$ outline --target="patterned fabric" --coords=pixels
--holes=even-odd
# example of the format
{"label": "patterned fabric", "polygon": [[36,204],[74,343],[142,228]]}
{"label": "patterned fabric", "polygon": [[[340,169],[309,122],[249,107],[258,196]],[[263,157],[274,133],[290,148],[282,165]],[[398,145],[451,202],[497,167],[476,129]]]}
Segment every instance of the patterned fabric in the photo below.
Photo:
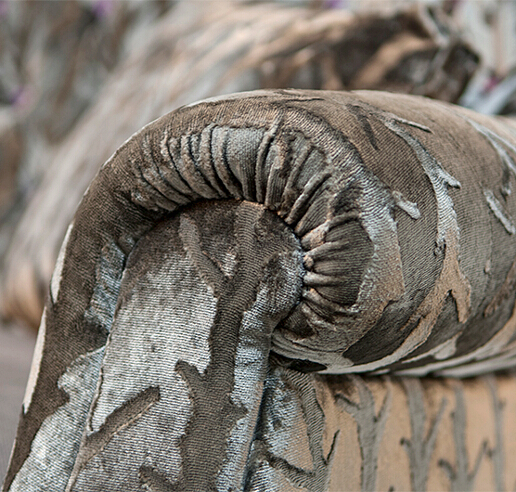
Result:
{"label": "patterned fabric", "polygon": [[[370,89],[417,94],[456,103],[479,65],[478,56],[469,48],[447,16],[439,8],[414,8],[382,15],[302,6],[297,2],[270,3],[230,0],[183,2],[81,2],[66,0],[62,3],[22,0],[3,4],[8,15],[0,16],[0,82],[11,73],[11,65],[1,65],[10,59],[19,60],[22,86],[39,89],[19,98],[27,107],[11,106],[6,122],[0,118],[0,257],[4,259],[0,275],[0,315],[38,328],[59,248],[83,194],[101,166],[118,147],[145,124],[185,104],[216,95],[267,88],[325,89],[330,90]],[[18,181],[17,199],[7,215],[2,209],[2,188],[14,191]],[[110,5],[103,19],[96,16],[98,4]],[[20,33],[12,42],[3,42],[2,33]],[[9,177],[7,171],[14,166],[18,171]],[[101,64],[107,57],[114,65]]]}
{"label": "patterned fabric", "polygon": [[[53,277],[4,491],[96,491],[427,490],[503,490],[514,485],[516,474],[507,464],[514,461],[515,377],[478,375],[514,366],[516,330],[514,309],[516,202],[511,193],[516,173],[516,125],[418,97],[365,91],[352,93],[281,90],[254,92],[216,98],[179,109],[145,127],[122,146],[104,166],[90,186],[70,226]],[[435,376],[477,376],[464,381]]]}

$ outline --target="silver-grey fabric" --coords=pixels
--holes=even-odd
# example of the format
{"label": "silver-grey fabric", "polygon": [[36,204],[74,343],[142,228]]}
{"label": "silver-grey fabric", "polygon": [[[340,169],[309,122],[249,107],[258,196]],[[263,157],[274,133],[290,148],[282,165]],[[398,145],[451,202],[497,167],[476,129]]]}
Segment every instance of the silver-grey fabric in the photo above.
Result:
{"label": "silver-grey fabric", "polygon": [[[417,97],[375,92],[342,92],[275,90],[225,96],[183,107],[144,127],[109,159],[89,188],[69,228],[59,256],[39,334],[38,346],[4,491],[199,490],[403,490],[472,490],[488,483],[500,490],[514,481],[507,465],[516,455],[511,443],[516,402],[514,376],[477,376],[515,365],[515,225],[516,129],[511,123]],[[442,376],[476,376],[472,381],[454,381]]]}
{"label": "silver-grey fabric", "polygon": [[[0,275],[0,314],[38,328],[49,282],[67,227],[89,183],[114,150],[145,124],[185,104],[216,95],[266,88],[332,89],[372,89],[423,95],[456,103],[480,62],[443,10],[432,8],[409,8],[383,15],[363,12],[359,15],[310,2],[187,1],[90,3],[64,0],[60,3],[22,0],[5,4],[4,15],[0,17],[0,68],[0,100],[3,82],[13,71],[8,62],[16,60],[14,73],[19,76],[17,101],[0,115],[0,227],[0,256],[6,255]],[[5,189],[17,200],[1,206]]]}

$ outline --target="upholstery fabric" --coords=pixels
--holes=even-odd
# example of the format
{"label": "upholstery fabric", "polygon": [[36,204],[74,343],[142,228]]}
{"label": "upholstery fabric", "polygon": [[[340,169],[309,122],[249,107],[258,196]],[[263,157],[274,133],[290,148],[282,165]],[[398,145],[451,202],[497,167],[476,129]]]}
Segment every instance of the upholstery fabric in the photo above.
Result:
{"label": "upholstery fabric", "polygon": [[511,368],[515,362],[515,223],[516,128],[511,121],[482,116],[454,106],[417,97],[365,91],[349,92],[274,90],[223,96],[181,108],[142,128],[108,160],[90,186],[70,226],[53,275],[19,427],[4,491],[92,491],[427,490],[503,490],[515,484],[516,472],[509,467],[516,455],[516,381],[510,373],[493,376],[492,371]]}
{"label": "upholstery fabric", "polygon": [[[202,1],[166,2],[111,2],[108,17],[94,20],[86,29],[85,19],[92,19],[92,2],[65,1],[66,8],[55,7],[56,3],[22,0],[6,4],[6,10],[21,9],[14,18],[24,25],[17,28],[1,24],[10,16],[0,16],[0,50],[11,45],[16,48],[12,56],[23,61],[21,79],[27,73],[31,79],[20,85],[40,88],[27,108],[12,107],[7,123],[0,121],[0,257],[4,260],[0,275],[0,314],[38,329],[47,289],[66,230],[88,185],[114,150],[145,124],[181,106],[216,95],[266,88],[332,89],[373,89],[416,94],[456,103],[479,65],[479,59],[441,9],[421,6],[381,15],[370,13],[355,15],[346,10],[303,7],[297,2]],[[17,200],[9,215],[2,210],[2,187],[15,190],[14,177],[18,180]],[[23,32],[17,41],[3,43],[2,32]],[[10,180],[6,174],[10,160],[19,170]],[[107,52],[114,66],[98,65]]]}

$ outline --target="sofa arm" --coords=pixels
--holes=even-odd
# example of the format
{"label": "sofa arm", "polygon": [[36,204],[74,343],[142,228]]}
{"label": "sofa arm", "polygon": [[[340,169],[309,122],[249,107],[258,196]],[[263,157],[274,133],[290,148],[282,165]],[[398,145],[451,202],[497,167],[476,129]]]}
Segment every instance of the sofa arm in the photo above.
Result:
{"label": "sofa arm", "polygon": [[[429,378],[424,391],[417,380],[369,379],[380,374],[469,376],[513,366],[515,249],[514,226],[515,129],[508,123],[422,98],[371,92],[348,93],[283,90],[256,92],[217,98],[179,109],[151,123],[125,143],[103,167],[85,195],[69,229],[54,272],[17,437],[4,490],[171,490],[289,490],[289,486],[315,490],[340,490],[347,472],[364,491],[376,489],[378,453],[384,452],[383,464],[393,457],[389,442],[406,458],[405,483],[415,488],[427,483],[428,469],[440,469],[455,488],[477,476],[464,464],[465,398],[468,382],[444,388],[441,380]],[[437,391],[437,402],[454,400],[453,437],[457,450],[456,458],[438,457],[437,431],[446,410],[443,403],[431,403],[432,427],[425,435],[425,402]],[[355,432],[361,455],[350,459],[339,435]],[[496,380],[490,378],[486,388],[493,393],[493,422],[497,422]],[[478,469],[492,439],[485,439],[475,465]],[[411,434],[401,426],[400,415],[411,421]],[[504,388],[515,384],[509,377]]]}

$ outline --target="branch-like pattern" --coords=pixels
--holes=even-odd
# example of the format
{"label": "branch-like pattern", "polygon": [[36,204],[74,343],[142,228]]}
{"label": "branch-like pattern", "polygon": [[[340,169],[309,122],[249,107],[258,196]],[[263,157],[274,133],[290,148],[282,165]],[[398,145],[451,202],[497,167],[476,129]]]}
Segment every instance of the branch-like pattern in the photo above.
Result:
{"label": "branch-like pattern", "polygon": [[[157,490],[212,491],[240,486],[241,477],[234,475],[236,468],[229,462],[231,453],[243,456],[247,455],[261,399],[260,383],[266,375],[271,333],[277,321],[291,310],[300,291],[300,284],[289,284],[288,270],[297,281],[301,273],[296,271],[297,264],[301,269],[301,256],[293,254],[299,246],[297,240],[278,218],[260,206],[244,203],[231,204],[211,212],[207,220],[205,211],[183,212],[180,217],[179,236],[186,254],[202,279],[212,290],[217,300],[215,315],[210,330],[209,342],[210,360],[202,374],[196,366],[186,360],[178,360],[174,368],[187,385],[191,406],[191,416],[179,444],[182,463],[177,480],[171,483],[150,466],[140,470],[141,484],[161,484]],[[224,221],[224,231],[211,227],[212,221]],[[253,370],[242,371],[241,364],[253,364]],[[267,300],[258,300],[259,293],[267,296]],[[251,392],[249,397],[240,395],[242,391]],[[257,302],[261,303],[254,313],[253,308]]]}
{"label": "branch-like pattern", "polygon": [[72,491],[76,480],[80,473],[90,461],[94,457],[99,454],[120,431],[132,424],[142,416],[156,403],[160,400],[160,391],[158,387],[149,387],[127,401],[121,406],[114,410],[106,419],[103,425],[95,432],[84,437],[71,475],[67,487],[67,491]]}
{"label": "branch-like pattern", "polygon": [[[256,270],[262,266],[260,261],[249,261],[249,253],[257,250],[255,245],[250,243],[255,238],[251,229],[256,223],[258,217],[249,217],[249,223],[245,224],[236,224],[236,229],[240,225],[243,240],[239,245],[237,268],[234,276],[229,276],[202,250],[202,243],[197,224],[183,213],[179,231],[185,249],[202,277],[213,290],[218,298],[217,309],[210,336],[210,361],[204,373],[200,374],[197,368],[186,362],[180,360],[176,365],[176,370],[187,384],[192,404],[192,415],[180,444],[182,461],[181,471],[177,484],[178,490],[194,490],[192,486],[208,491],[217,490],[216,479],[225,457],[228,437],[236,422],[246,415],[247,409],[235,404],[231,398],[235,379],[234,367],[240,327],[243,315],[255,298],[261,277],[260,272]],[[201,460],[198,454],[201,443],[205,443],[206,449]],[[248,272],[242,274],[242,267],[249,268]],[[259,216],[263,211],[255,210]]]}
{"label": "branch-like pattern", "polygon": [[442,420],[447,403],[446,398],[442,398],[439,410],[437,414],[432,421],[425,436],[426,413],[425,409],[423,393],[420,380],[413,378],[403,378],[402,382],[407,395],[411,427],[411,439],[405,438],[401,438],[401,443],[404,447],[409,458],[412,490],[424,492],[427,486],[428,472],[430,461],[434,451],[439,427]]}
{"label": "branch-like pattern", "polygon": [[361,492],[367,492],[376,490],[376,486],[378,459],[379,449],[385,426],[389,414],[392,401],[392,392],[389,378],[384,379],[387,383],[387,390],[378,414],[376,414],[374,396],[361,376],[351,375],[349,377],[358,390],[359,402],[352,401],[340,392],[335,397],[338,404],[355,419],[358,429],[358,435],[360,446],[362,462],[361,469]]}
{"label": "branch-like pattern", "polygon": [[[403,359],[427,341],[449,295],[453,296],[457,307],[458,321],[463,324],[471,314],[471,286],[460,267],[460,231],[454,204],[448,189],[461,187],[460,182],[445,170],[442,165],[428,150],[419,139],[406,130],[405,125],[427,132],[431,131],[427,127],[400,117],[362,102],[369,113],[395,135],[399,137],[411,148],[429,180],[433,189],[437,207],[437,230],[435,244],[435,253],[443,256],[441,271],[431,290],[402,328],[417,325],[399,347],[390,354],[377,361],[359,366],[361,371],[374,369],[391,364]],[[399,203],[399,196],[392,192],[392,200]],[[419,209],[408,209],[414,212]],[[356,106],[352,112],[357,112]]]}
{"label": "branch-like pattern", "polygon": [[[325,424],[325,416],[317,397],[313,376],[288,369],[277,367],[267,381],[274,386],[271,392],[266,392],[260,420],[260,429],[259,434],[264,433],[253,444],[252,461],[255,465],[250,467],[246,490],[250,487],[253,481],[253,475],[258,468],[257,464],[261,461],[269,464],[274,470],[278,470],[294,486],[313,492],[324,492],[328,490],[333,461],[335,457],[338,444],[339,430],[334,433],[329,452],[325,455],[323,448],[323,444]],[[306,424],[306,437],[312,464],[311,469],[306,469],[292,464],[285,458],[275,454],[273,440],[277,437],[270,427],[270,423],[274,420],[275,407],[278,403],[274,397],[275,393],[274,389],[282,389],[286,394],[286,399],[295,398]],[[276,425],[284,425],[282,422]]]}
{"label": "branch-like pattern", "polygon": [[478,451],[471,472],[469,469],[469,456],[466,444],[466,411],[463,388],[458,385],[455,388],[456,408],[452,414],[453,422],[453,432],[456,454],[455,467],[448,460],[440,459],[439,464],[447,476],[450,482],[452,492],[468,492],[473,490],[475,481],[477,475],[482,461],[488,450],[488,445],[486,440],[483,441]]}
{"label": "branch-like pattern", "polygon": [[493,462],[495,487],[496,492],[505,492],[505,486],[504,482],[505,472],[505,451],[503,427],[503,416],[504,402],[498,398],[497,386],[495,377],[491,375],[492,376],[485,376],[484,379],[487,385],[491,398],[494,418],[495,432],[495,445],[489,451],[489,455]]}
{"label": "branch-like pattern", "polygon": [[441,273],[432,290],[407,323],[408,325],[420,317],[418,329],[426,334],[427,338],[443,307],[447,297],[450,292],[456,300],[459,321],[464,323],[470,314],[471,302],[470,296],[471,286],[459,267],[460,249],[460,233],[453,201],[448,192],[448,187],[461,188],[458,180],[451,176],[423,145],[419,140],[404,129],[399,123],[426,129],[416,124],[385,112],[375,111],[375,115],[390,130],[407,143],[415,153],[432,185],[437,203],[438,218],[436,243],[437,251],[444,251],[444,259]]}

